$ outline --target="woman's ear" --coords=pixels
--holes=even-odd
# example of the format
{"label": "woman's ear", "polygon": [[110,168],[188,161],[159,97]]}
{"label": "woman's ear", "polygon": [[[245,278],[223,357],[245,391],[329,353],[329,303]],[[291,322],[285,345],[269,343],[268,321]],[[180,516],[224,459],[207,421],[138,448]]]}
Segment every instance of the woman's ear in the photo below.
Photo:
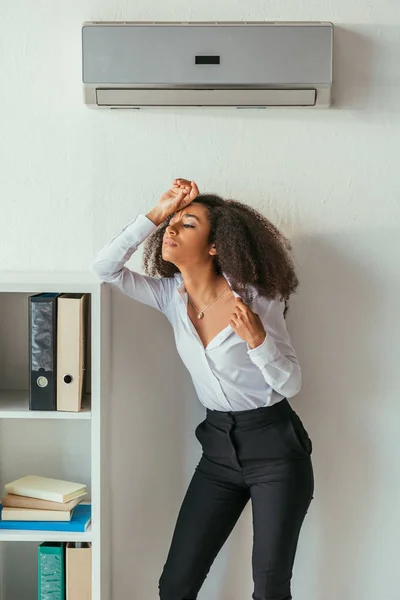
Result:
{"label": "woman's ear", "polygon": [[217,255],[217,251],[216,248],[215,243],[213,243],[210,248],[209,253],[211,255]]}

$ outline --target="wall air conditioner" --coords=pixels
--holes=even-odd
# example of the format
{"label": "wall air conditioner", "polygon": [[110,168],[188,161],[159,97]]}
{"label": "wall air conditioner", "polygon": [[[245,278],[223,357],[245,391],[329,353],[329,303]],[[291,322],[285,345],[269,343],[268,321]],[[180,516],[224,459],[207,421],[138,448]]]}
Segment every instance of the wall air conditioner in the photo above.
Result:
{"label": "wall air conditioner", "polygon": [[333,25],[327,22],[309,23],[260,22],[182,23],[129,23],[96,22],[84,24],[82,28],[84,102],[90,107],[101,108],[204,107],[264,108],[269,107],[327,107],[331,104]]}

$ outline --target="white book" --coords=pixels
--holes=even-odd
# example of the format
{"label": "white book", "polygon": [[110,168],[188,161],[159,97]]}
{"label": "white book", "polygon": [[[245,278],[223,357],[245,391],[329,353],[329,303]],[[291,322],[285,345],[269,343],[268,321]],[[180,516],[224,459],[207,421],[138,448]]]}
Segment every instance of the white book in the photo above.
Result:
{"label": "white book", "polygon": [[5,485],[6,494],[13,494],[21,496],[29,497],[63,503],[82,495],[86,492],[86,485],[79,483],[32,475],[28,475]]}
{"label": "white book", "polygon": [[1,514],[1,520],[6,521],[71,521],[72,511],[63,511],[31,509],[16,508],[10,507],[3,507]]}

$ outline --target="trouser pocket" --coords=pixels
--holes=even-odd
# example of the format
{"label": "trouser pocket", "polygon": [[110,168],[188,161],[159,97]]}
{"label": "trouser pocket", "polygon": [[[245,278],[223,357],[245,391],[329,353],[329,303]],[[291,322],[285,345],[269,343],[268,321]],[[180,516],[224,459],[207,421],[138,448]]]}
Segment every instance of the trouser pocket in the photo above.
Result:
{"label": "trouser pocket", "polygon": [[290,420],[293,430],[294,434],[296,437],[299,444],[306,454],[311,455],[312,451],[312,441],[309,436],[300,418],[294,410],[290,418]]}

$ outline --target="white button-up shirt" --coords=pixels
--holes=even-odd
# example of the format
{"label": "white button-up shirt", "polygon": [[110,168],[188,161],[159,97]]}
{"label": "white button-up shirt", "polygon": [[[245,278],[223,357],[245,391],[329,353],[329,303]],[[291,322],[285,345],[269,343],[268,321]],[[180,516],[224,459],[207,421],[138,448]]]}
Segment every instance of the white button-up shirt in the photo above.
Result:
{"label": "white button-up shirt", "polygon": [[[173,329],[177,350],[191,377],[200,402],[210,410],[233,411],[247,410],[272,405],[284,398],[289,398],[298,393],[301,385],[301,370],[294,350],[291,344],[283,314],[284,302],[279,300],[269,300],[257,294],[249,306],[260,318],[267,333],[264,342],[253,350],[229,325],[216,335],[205,348],[187,313],[188,299],[181,273],[169,278],[151,277],[137,273],[124,266],[140,245],[157,226],[143,214],[140,214],[102,249],[91,266],[92,271],[103,281],[113,284],[129,296],[162,312],[168,319]],[[233,290],[235,297],[240,295]],[[224,272],[228,284],[229,280]]]}

